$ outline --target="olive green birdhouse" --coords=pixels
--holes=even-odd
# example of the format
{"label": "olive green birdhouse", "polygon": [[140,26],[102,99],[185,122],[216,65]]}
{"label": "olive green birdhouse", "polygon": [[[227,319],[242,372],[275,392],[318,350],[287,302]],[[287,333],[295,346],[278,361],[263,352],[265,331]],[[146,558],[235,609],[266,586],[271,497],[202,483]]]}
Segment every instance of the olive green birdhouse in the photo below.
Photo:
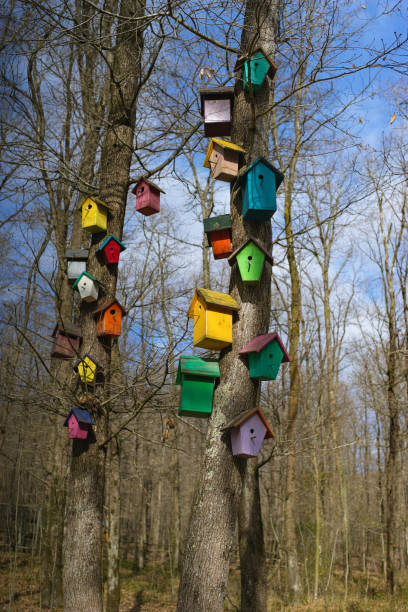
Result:
{"label": "olive green birdhouse", "polygon": [[220,377],[220,373],[218,361],[213,359],[204,359],[197,356],[181,356],[179,363],[176,381],[176,385],[181,385],[181,394],[178,414],[182,416],[209,417],[212,411],[213,395],[215,380]]}
{"label": "olive green birdhouse", "polygon": [[260,282],[265,262],[265,261],[272,265],[273,265],[273,260],[271,256],[259,241],[250,235],[248,240],[236,250],[231,255],[228,259],[230,266],[234,266],[235,261],[238,265],[241,278],[244,284],[250,285],[254,285]]}

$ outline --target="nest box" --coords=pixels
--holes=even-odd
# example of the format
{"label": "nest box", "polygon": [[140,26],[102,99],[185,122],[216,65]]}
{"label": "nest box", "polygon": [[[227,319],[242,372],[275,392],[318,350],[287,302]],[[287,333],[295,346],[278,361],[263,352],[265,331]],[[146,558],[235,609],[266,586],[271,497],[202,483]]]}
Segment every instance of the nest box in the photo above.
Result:
{"label": "nest box", "polygon": [[160,212],[160,193],[165,193],[162,189],[152,182],[141,177],[132,191],[136,196],[136,210],[146,216],[148,216]]}
{"label": "nest box", "polygon": [[259,336],[252,340],[249,344],[239,351],[240,354],[248,354],[249,358],[249,373],[251,378],[263,380],[275,380],[278,374],[282,362],[289,362],[291,359],[277,333],[270,333],[268,334]]}
{"label": "nest box", "polygon": [[120,253],[126,248],[122,242],[117,238],[113,235],[106,237],[100,246],[96,249],[96,253],[98,253],[102,255],[105,264],[117,264],[119,261]]}
{"label": "nest box", "polygon": [[257,284],[260,280],[264,266],[265,260],[273,266],[273,259],[260,242],[251,236],[250,236],[248,240],[236,250],[232,254],[228,259],[230,266],[237,262],[241,278],[244,284],[251,285]]}
{"label": "nest box", "polygon": [[201,114],[204,118],[204,129],[205,135],[210,137],[215,136],[230,136],[232,119],[232,112],[234,96],[234,87],[214,87],[200,90],[201,106]]}
{"label": "nest box", "polygon": [[252,457],[256,457],[260,450],[264,439],[268,439],[274,437],[274,433],[266,420],[262,411],[255,408],[239,415],[226,425],[222,430],[230,430],[232,453],[234,456],[238,456],[246,458]]}
{"label": "nest box", "polygon": [[218,180],[229,182],[232,182],[238,174],[239,160],[240,153],[245,153],[245,150],[241,147],[233,143],[217,138],[211,138],[203,166],[210,169],[211,176]]}
{"label": "nest box", "polygon": [[91,425],[95,425],[94,420],[88,411],[84,409],[75,408],[70,411],[64,423],[64,427],[68,427],[69,433],[69,437],[72,439],[86,439],[88,435]]}
{"label": "nest box", "polygon": [[227,258],[232,253],[231,230],[232,227],[230,215],[222,215],[220,216],[204,219],[204,232],[206,233],[208,241],[212,248],[214,259],[220,259]]}
{"label": "nest box", "polygon": [[93,196],[87,196],[78,206],[78,210],[82,210],[82,228],[91,233],[96,233],[107,230],[107,216],[109,207],[99,199]]}
{"label": "nest box", "polygon": [[196,289],[188,313],[188,317],[193,318],[194,322],[193,335],[193,342],[194,346],[214,350],[220,350],[232,343],[232,326],[233,312],[240,309],[239,305],[230,295],[202,288]]}
{"label": "nest box", "polygon": [[116,299],[108,300],[100,304],[98,308],[95,310],[94,314],[96,318],[96,322],[97,336],[101,337],[120,336],[121,334],[121,325],[122,317],[126,315],[126,311]]}
{"label": "nest box", "polygon": [[67,276],[69,281],[73,282],[79,277],[81,273],[86,271],[86,265],[89,253],[89,249],[67,249],[65,253],[65,257],[67,260]]}
{"label": "nest box", "polygon": [[98,362],[92,357],[88,354],[86,354],[74,364],[73,368],[76,373],[80,376],[81,382],[86,383],[93,383],[95,379],[97,372],[102,370],[102,368]]}
{"label": "nest box", "polygon": [[242,187],[242,215],[246,220],[264,221],[269,220],[275,212],[277,207],[276,202],[276,194],[277,190],[284,178],[282,173],[261,156],[254,161],[238,179]]}
{"label": "nest box", "polygon": [[81,331],[80,327],[72,324],[72,323],[59,320],[52,334],[53,339],[54,337],[51,355],[52,358],[67,359],[74,357],[78,351],[79,345],[79,341],[81,337]]}
{"label": "nest box", "polygon": [[78,291],[80,295],[81,299],[87,302],[92,302],[98,300],[98,282],[92,275],[87,272],[82,272],[73,285],[73,289]]}
{"label": "nest box", "polygon": [[179,410],[178,414],[183,416],[208,417],[212,411],[213,394],[215,379],[220,377],[220,373],[218,361],[211,359],[204,359],[194,356],[181,356],[179,363],[177,374],[176,384],[181,386],[181,392]]}
{"label": "nest box", "polygon": [[235,66],[235,70],[238,70],[244,67],[242,78],[243,80],[243,87],[247,92],[252,87],[253,92],[257,92],[260,88],[267,74],[272,80],[275,75],[277,68],[274,63],[261,47],[260,47],[252,53],[251,58],[239,58]]}

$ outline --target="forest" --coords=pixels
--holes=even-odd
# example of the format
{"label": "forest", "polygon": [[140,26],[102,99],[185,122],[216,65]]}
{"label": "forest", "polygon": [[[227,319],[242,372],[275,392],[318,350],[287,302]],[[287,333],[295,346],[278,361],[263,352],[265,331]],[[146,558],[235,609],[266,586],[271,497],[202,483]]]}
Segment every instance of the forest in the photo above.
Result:
{"label": "forest", "polygon": [[399,0],[196,0],[2,0],[1,5],[0,235],[4,249],[1,261],[0,470],[0,609],[9,612],[223,612],[355,612],[408,610],[408,137],[408,4]]}

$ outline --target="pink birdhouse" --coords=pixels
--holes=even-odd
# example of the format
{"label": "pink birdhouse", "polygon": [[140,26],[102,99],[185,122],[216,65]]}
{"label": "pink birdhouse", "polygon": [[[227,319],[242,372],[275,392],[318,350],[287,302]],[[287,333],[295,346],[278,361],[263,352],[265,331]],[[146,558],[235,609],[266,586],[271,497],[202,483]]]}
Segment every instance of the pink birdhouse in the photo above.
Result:
{"label": "pink birdhouse", "polygon": [[146,216],[148,216],[160,212],[160,193],[165,193],[161,188],[147,179],[141,178],[132,191],[136,196],[136,210]]}
{"label": "pink birdhouse", "polygon": [[272,430],[260,409],[256,408],[241,414],[225,426],[222,430],[231,430],[231,439],[232,455],[247,458],[252,457],[256,457],[260,450],[264,439],[272,438],[274,435]]}
{"label": "pink birdhouse", "polygon": [[69,437],[72,439],[86,439],[89,432],[90,426],[95,424],[94,420],[88,411],[84,409],[75,408],[70,411],[64,423],[64,427],[68,427],[69,433]]}

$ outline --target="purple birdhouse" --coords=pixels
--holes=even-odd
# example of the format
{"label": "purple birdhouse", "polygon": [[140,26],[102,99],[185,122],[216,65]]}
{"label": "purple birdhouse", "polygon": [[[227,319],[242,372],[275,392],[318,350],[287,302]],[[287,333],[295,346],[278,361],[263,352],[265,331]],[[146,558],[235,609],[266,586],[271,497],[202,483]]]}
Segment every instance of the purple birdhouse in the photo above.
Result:
{"label": "purple birdhouse", "polygon": [[232,455],[247,458],[256,457],[260,450],[264,439],[272,438],[274,435],[271,428],[260,409],[252,409],[252,410],[242,413],[225,426],[222,430],[231,430],[231,439]]}
{"label": "purple birdhouse", "polygon": [[64,423],[64,427],[68,427],[69,433],[69,437],[72,439],[86,439],[89,432],[90,426],[95,424],[94,420],[88,411],[84,409],[75,408],[70,411]]}

